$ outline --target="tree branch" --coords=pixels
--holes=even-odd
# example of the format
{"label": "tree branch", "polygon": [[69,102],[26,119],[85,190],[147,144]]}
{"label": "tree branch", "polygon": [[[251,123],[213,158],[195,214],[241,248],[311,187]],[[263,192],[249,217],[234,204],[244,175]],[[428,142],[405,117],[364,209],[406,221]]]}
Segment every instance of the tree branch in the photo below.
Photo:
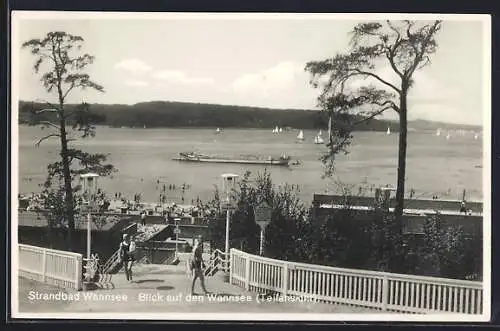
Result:
{"label": "tree branch", "polygon": [[[57,111],[58,106],[51,103],[45,100],[40,99],[36,99],[35,102],[42,102],[46,104],[48,107],[49,105],[49,109],[45,109],[42,111],[54,111],[54,109]],[[41,110],[40,112],[42,112]]]}
{"label": "tree branch", "polygon": [[403,40],[400,38],[394,43],[393,47],[386,46],[386,50],[387,48],[386,56],[392,68],[401,79],[403,79],[404,75],[403,74],[397,67],[394,61],[395,56],[397,48],[402,44]]}
{"label": "tree branch", "polygon": [[391,21],[390,20],[386,20],[386,22],[390,29],[394,31],[395,32],[397,36],[395,44],[396,43],[401,39],[401,36],[399,30],[397,29],[393,26]]}
{"label": "tree branch", "polygon": [[365,75],[370,76],[376,79],[387,86],[388,86],[395,90],[396,92],[401,93],[401,90],[397,88],[397,87],[383,79],[379,76],[373,73],[360,70],[356,68],[357,69],[353,69],[353,71],[357,72],[361,75]]}
{"label": "tree branch", "polygon": [[424,67],[428,64],[430,63],[430,59],[429,56],[424,56],[422,60],[425,60],[416,68],[419,69],[420,69]]}
{"label": "tree branch", "polygon": [[34,111],[34,113],[38,115],[46,112],[53,112],[57,113],[58,111],[58,109],[52,108],[46,108],[38,111]]}
{"label": "tree branch", "polygon": [[383,107],[387,105],[388,105],[394,110],[395,110],[398,114],[400,110],[398,106],[391,100],[388,100],[382,103],[376,102],[373,103],[379,106]]}
{"label": "tree branch", "polygon": [[70,91],[76,87],[78,87],[74,84],[76,83],[73,81],[66,91],[63,96],[63,100],[64,100]]}
{"label": "tree branch", "polygon": [[387,106],[380,110],[371,114],[371,115],[359,121],[353,123],[352,126],[356,126],[357,125],[365,122],[372,119],[386,111],[394,108],[391,106]]}
{"label": "tree branch", "polygon": [[49,121],[40,121],[40,124],[43,124],[54,127],[55,128],[58,130],[62,129],[57,125]]}
{"label": "tree branch", "polygon": [[438,20],[434,22],[434,23],[429,29],[421,45],[421,49],[416,53],[413,65],[405,72],[405,76],[406,78],[410,78],[413,74],[413,73],[419,65],[422,60],[425,53],[428,45],[432,37],[437,30],[441,22],[441,21]]}
{"label": "tree branch", "polygon": [[40,145],[41,143],[42,142],[47,139],[53,137],[60,137],[60,135],[55,133],[53,133],[48,135],[47,135],[41,138],[37,141],[36,141],[34,145],[37,149]]}

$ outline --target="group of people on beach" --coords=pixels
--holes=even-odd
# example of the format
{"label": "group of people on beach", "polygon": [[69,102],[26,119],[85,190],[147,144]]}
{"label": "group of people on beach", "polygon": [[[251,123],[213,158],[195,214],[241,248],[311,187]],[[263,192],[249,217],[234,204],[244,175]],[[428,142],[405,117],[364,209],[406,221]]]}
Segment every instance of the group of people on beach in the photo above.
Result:
{"label": "group of people on beach", "polygon": [[[196,282],[199,278],[202,289],[205,294],[209,293],[206,288],[204,280],[204,271],[206,266],[203,260],[203,247],[201,237],[200,235],[199,237],[195,238],[191,256],[187,263],[187,267],[191,277],[191,295],[195,295],[194,290]],[[125,271],[126,278],[128,282],[132,283],[133,279],[132,268],[133,264],[136,260],[136,244],[133,237],[127,234],[123,234],[123,239],[119,246],[119,254],[120,262]]]}

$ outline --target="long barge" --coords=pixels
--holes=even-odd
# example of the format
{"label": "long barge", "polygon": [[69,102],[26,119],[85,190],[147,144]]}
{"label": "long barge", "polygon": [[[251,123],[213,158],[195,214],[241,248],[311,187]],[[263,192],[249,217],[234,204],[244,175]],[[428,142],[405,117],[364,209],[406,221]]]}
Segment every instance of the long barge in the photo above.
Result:
{"label": "long barge", "polygon": [[282,166],[289,166],[290,158],[291,157],[283,156],[279,158],[257,159],[235,159],[211,157],[207,156],[188,153],[180,153],[178,157],[174,157],[173,160],[184,162],[224,163],[241,164],[269,165]]}

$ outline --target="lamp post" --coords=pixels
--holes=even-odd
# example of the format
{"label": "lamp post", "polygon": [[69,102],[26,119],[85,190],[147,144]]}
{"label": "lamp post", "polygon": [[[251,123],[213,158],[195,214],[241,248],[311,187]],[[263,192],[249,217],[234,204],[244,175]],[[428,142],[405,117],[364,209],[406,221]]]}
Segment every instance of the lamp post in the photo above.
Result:
{"label": "lamp post", "polygon": [[[225,195],[223,199],[223,203],[225,204],[227,209],[226,214],[225,242],[225,256],[228,260],[229,252],[229,237],[230,217],[231,191],[234,187],[236,180],[239,176],[235,174],[223,174],[221,176],[223,180],[223,191]],[[226,262],[226,272],[227,270],[227,260]]]}
{"label": "lamp post", "polygon": [[91,222],[92,218],[91,213],[95,205],[95,195],[97,191],[97,179],[99,175],[95,173],[86,173],[86,174],[79,175],[83,185],[84,196],[86,197],[88,209],[87,220],[87,261],[90,261],[91,255]]}

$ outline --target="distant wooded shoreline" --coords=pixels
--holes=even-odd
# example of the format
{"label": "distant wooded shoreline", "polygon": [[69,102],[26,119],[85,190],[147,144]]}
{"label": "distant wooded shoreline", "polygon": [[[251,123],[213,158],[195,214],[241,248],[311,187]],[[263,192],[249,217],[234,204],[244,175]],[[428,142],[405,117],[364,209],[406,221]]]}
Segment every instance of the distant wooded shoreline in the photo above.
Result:
{"label": "distant wooded shoreline", "polygon": [[[133,105],[107,104],[90,104],[90,110],[95,124],[116,127],[156,128],[167,127],[190,128],[194,127],[217,128],[272,128],[277,127],[285,129],[326,129],[328,125],[328,115],[318,110],[284,109],[277,109],[253,107],[194,103],[153,101],[138,103]],[[47,108],[47,104],[25,101],[19,101],[19,124],[37,124],[41,121],[53,119],[54,114],[48,113],[34,115],[32,111]],[[399,132],[399,123],[391,121],[372,119],[355,126],[355,131],[386,131],[389,126],[392,132]],[[473,126],[436,123],[425,121],[420,121],[419,129],[434,129],[439,124],[453,127],[468,128],[478,128]],[[77,104],[67,105],[68,110],[74,109]]]}

